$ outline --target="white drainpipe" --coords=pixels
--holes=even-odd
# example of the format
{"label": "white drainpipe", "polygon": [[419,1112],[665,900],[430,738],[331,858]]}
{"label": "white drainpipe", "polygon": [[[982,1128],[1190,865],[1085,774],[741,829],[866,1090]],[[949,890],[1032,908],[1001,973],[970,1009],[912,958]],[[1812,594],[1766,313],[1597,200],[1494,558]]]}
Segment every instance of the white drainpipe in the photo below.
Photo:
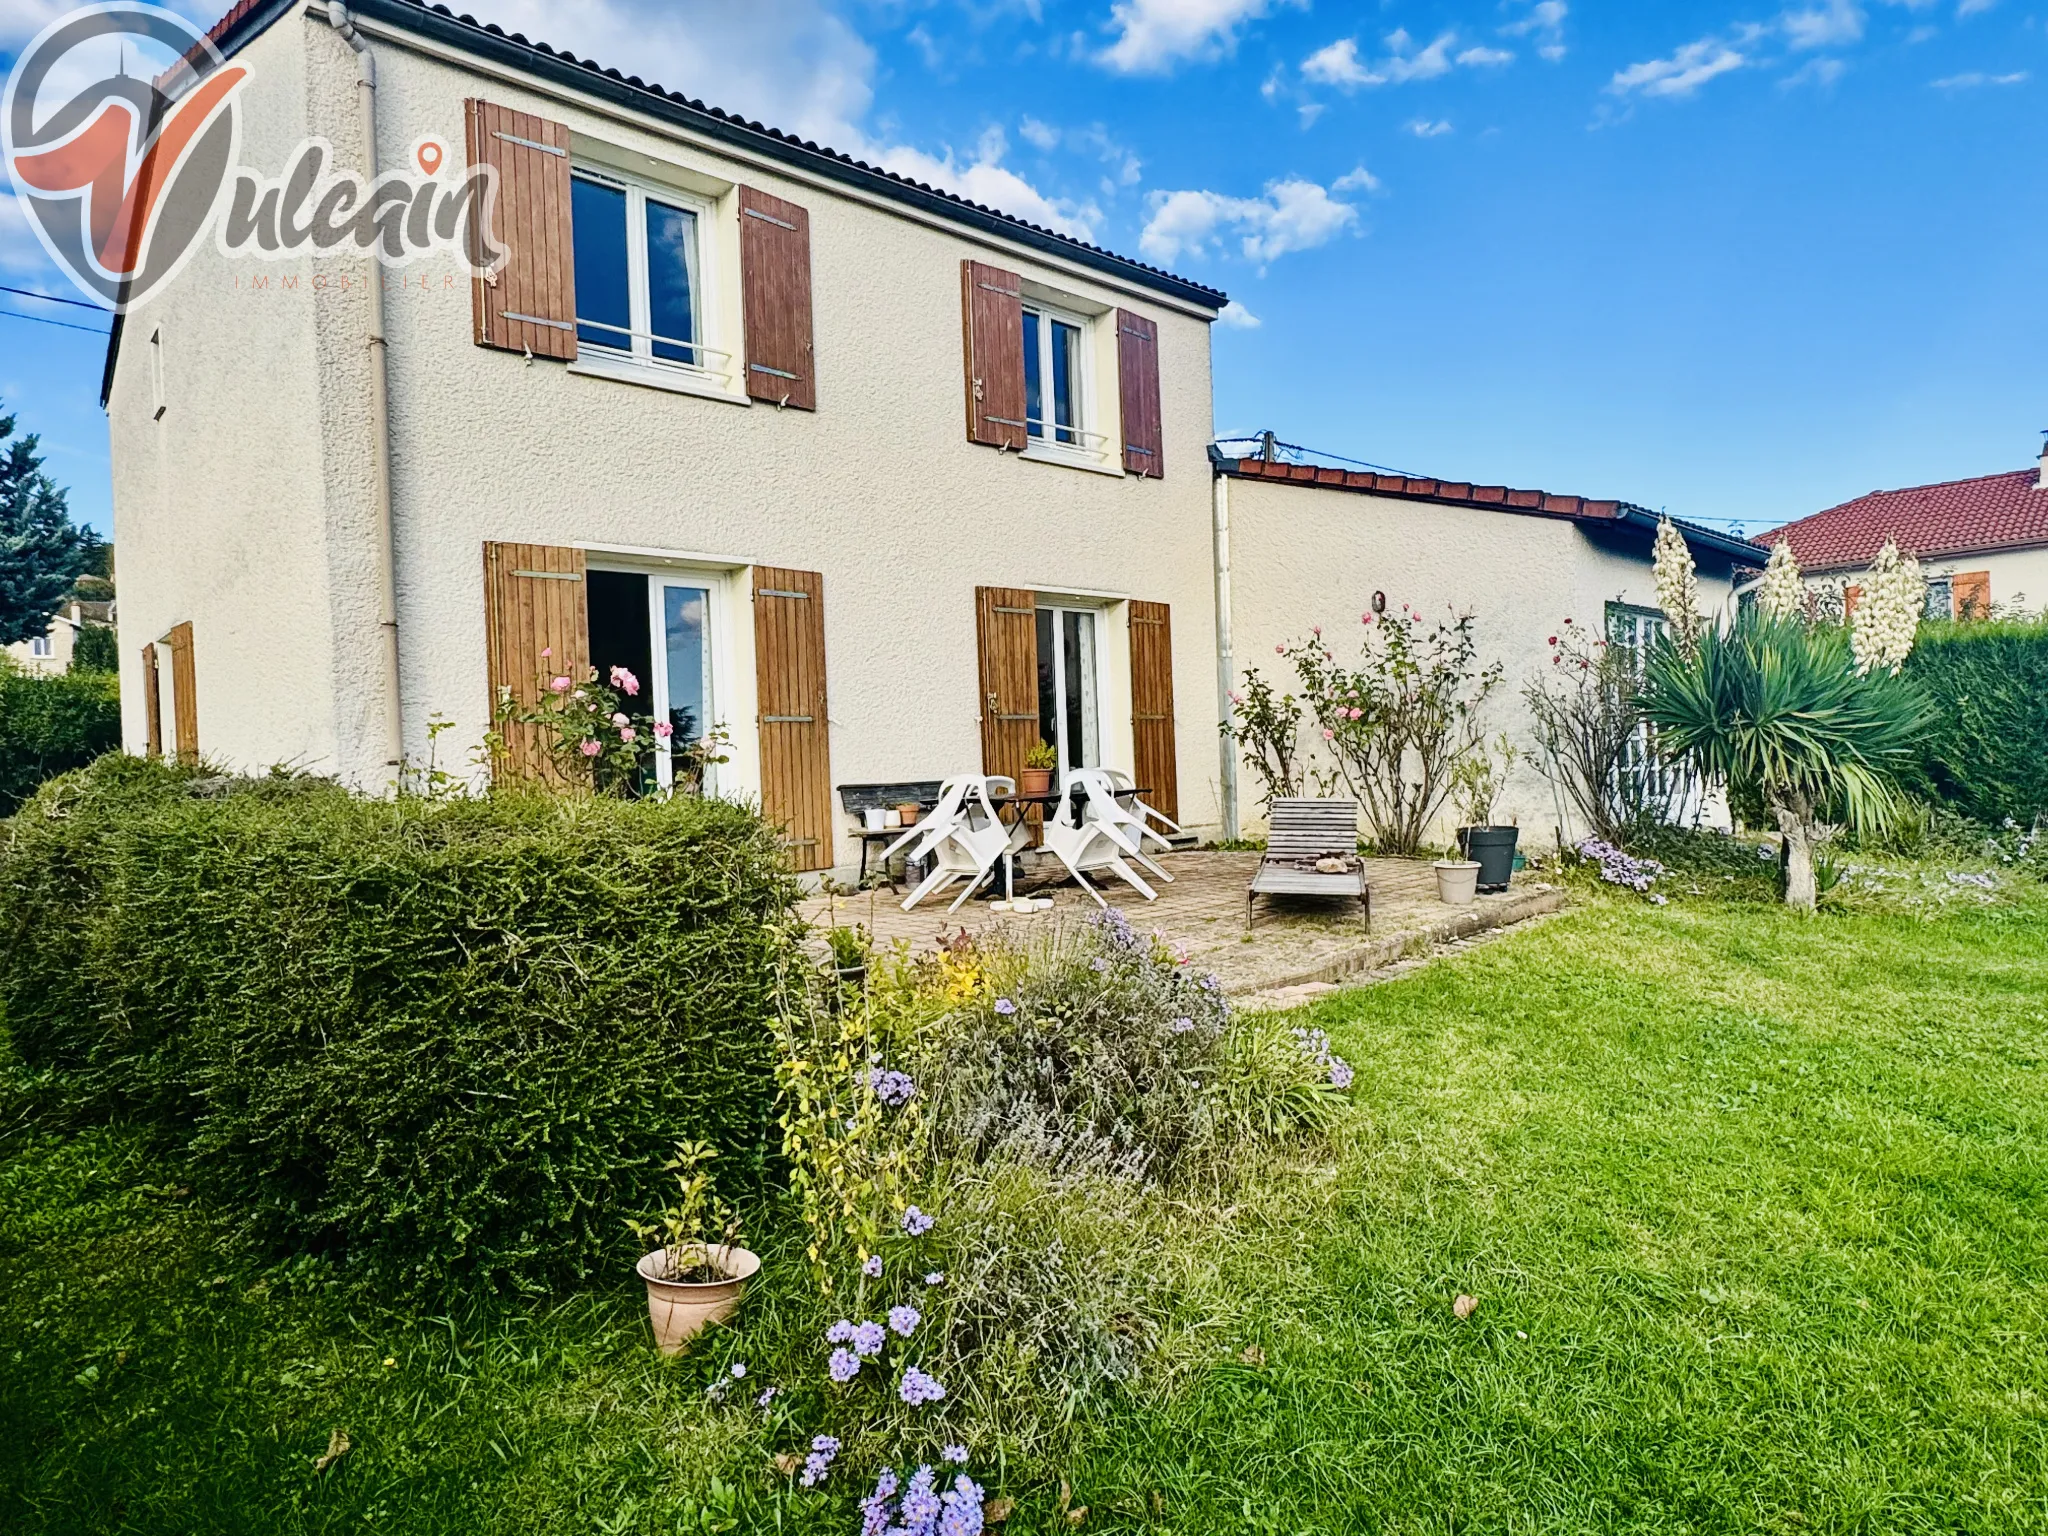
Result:
{"label": "white drainpipe", "polygon": [[[385,765],[396,774],[403,756],[391,469],[386,340],[381,266],[373,249],[369,256],[368,307],[373,462],[372,489],[376,527],[376,549],[383,694]],[[365,156],[364,181],[374,187],[378,175],[375,60],[345,4],[331,0],[327,16],[332,27],[356,54],[358,65],[357,100]]]}
{"label": "white drainpipe", "polygon": [[[1234,725],[1234,706],[1231,696],[1234,680],[1230,570],[1228,491],[1229,478],[1218,469],[1212,469],[1213,497],[1212,536],[1219,720],[1225,727]],[[1221,820],[1223,837],[1233,841],[1240,836],[1237,747],[1233,737],[1219,730]]]}

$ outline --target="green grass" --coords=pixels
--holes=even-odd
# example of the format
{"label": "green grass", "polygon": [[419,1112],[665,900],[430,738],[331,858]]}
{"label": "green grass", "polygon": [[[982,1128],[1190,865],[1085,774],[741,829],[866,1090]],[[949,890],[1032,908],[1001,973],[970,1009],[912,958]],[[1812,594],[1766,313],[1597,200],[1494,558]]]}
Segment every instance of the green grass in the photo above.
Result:
{"label": "green grass", "polygon": [[[1379,987],[1339,994],[1306,1013],[1360,1069],[1334,1156],[1273,1171],[1228,1228],[1189,1236],[1220,1251],[1220,1268],[1190,1295],[1171,1374],[1091,1414],[1086,1448],[1063,1472],[1092,1532],[2042,1532],[2048,1529],[2048,933],[2040,907],[1962,906],[1936,914],[1838,913],[1807,921],[1748,905],[1596,905]],[[131,1136],[102,1130],[62,1138],[18,1129],[0,1147],[0,1531],[855,1531],[849,1497],[796,1493],[766,1463],[813,1421],[799,1392],[784,1428],[704,1403],[703,1386],[727,1359],[800,1359],[809,1322],[792,1263],[749,1306],[744,1328],[679,1368],[654,1362],[631,1291],[436,1320],[383,1311],[312,1263],[267,1270]],[[1006,1531],[1063,1530],[1047,1468],[989,1476],[1019,1506]],[[324,1475],[311,1466],[338,1426],[355,1448]]]}

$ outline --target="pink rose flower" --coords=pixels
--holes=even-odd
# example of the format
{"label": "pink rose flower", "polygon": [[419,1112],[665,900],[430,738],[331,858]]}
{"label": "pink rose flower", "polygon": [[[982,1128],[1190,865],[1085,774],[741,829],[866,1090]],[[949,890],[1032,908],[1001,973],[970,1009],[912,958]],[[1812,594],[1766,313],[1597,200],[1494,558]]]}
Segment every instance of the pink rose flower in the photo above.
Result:
{"label": "pink rose flower", "polygon": [[1276,644],[1275,649],[1276,654],[1281,655],[1285,655],[1285,646],[1282,644]]}
{"label": "pink rose flower", "polygon": [[622,666],[615,666],[610,669],[610,680],[613,686],[620,688],[628,697],[636,696],[640,688],[639,680],[630,670]]}
{"label": "pink rose flower", "polygon": [[551,690],[558,694],[566,693],[571,688],[571,679],[566,676],[556,676],[549,685]]}
{"label": "pink rose flower", "polygon": [[549,659],[552,655],[552,647],[545,647],[540,654],[542,659]]}
{"label": "pink rose flower", "polygon": [[1334,740],[1334,730],[1325,727],[1322,734],[1326,740]]}
{"label": "pink rose flower", "polygon": [[669,740],[673,733],[673,727],[669,722],[663,721],[654,723],[653,729],[655,736],[660,740],[665,741]]}
{"label": "pink rose flower", "polygon": [[622,742],[631,743],[636,739],[637,734],[634,728],[628,726],[621,728],[619,734]]}
{"label": "pink rose flower", "polygon": [[628,723],[628,716],[621,712],[615,712],[611,717],[611,724],[617,727],[625,727]]}
{"label": "pink rose flower", "polygon": [[595,740],[586,740],[581,744],[580,751],[585,757],[596,757],[602,749],[600,744]]}

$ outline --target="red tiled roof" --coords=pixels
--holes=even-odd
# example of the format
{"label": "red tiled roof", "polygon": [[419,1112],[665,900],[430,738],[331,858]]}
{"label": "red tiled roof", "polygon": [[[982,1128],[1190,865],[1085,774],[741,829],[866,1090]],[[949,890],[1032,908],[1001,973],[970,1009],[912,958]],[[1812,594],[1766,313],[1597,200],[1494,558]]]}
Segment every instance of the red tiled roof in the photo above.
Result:
{"label": "red tiled roof", "polygon": [[[1645,537],[1653,537],[1660,515],[1634,504],[1616,499],[1593,499],[1538,490],[1448,482],[1430,478],[1252,458],[1218,457],[1214,460],[1223,474],[1445,504],[1474,506],[1518,514],[1620,524]],[[1692,545],[1729,557],[1748,554],[1748,543],[1723,533],[1678,519],[1672,520]]]}
{"label": "red tiled roof", "polygon": [[1889,539],[1923,560],[1944,556],[2048,545],[2048,489],[2039,488],[2040,471],[2029,470],[1868,494],[1757,537],[1755,542],[1766,550],[1787,539],[1803,570],[1824,571],[1866,567]]}

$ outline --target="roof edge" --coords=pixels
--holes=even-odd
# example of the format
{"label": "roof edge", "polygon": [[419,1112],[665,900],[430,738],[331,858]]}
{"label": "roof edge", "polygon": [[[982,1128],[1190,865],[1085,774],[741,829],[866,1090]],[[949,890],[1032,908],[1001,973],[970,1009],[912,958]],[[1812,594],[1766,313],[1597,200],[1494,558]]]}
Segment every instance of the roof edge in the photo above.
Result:
{"label": "roof edge", "polygon": [[[1226,457],[1212,445],[1209,456],[1216,472],[1227,477],[1341,491],[1593,524],[1613,523],[1653,535],[1662,518],[1661,514],[1629,502],[1550,493],[1544,491],[1322,466]],[[1671,519],[1690,541],[1728,559],[1751,562],[1757,553],[1750,542],[1678,519]]]}

